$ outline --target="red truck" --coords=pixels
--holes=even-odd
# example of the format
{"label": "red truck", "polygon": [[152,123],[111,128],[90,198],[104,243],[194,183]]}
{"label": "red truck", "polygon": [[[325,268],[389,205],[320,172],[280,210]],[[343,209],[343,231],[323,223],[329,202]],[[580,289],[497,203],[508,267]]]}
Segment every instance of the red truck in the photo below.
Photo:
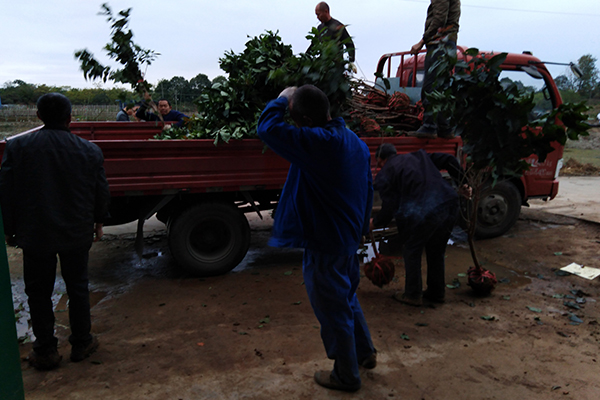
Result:
{"label": "red truck", "polygon": [[[142,232],[144,221],[153,215],[166,224],[168,231],[168,243],[173,257],[183,268],[196,275],[208,276],[226,273],[239,264],[247,252],[250,242],[250,228],[244,213],[260,213],[275,207],[287,175],[289,164],[270,150],[258,139],[242,139],[216,145],[209,139],[179,140],[153,140],[154,136],[162,130],[162,125],[152,122],[72,122],[71,132],[97,144],[104,153],[106,171],[111,193],[111,219],[106,225],[118,225],[138,220],[137,246],[142,244]],[[540,166],[531,158],[533,168],[521,179],[503,182],[491,189],[482,202],[479,237],[497,236],[507,231],[516,221],[522,204],[532,197],[554,198],[558,189],[557,175],[563,148],[559,148]],[[401,154],[424,148],[427,152],[445,152],[461,158],[462,139],[424,139],[400,136],[396,137],[361,138],[368,144],[372,155],[380,144],[386,142],[393,143]],[[413,63],[412,76],[405,79],[406,61],[397,76],[388,78],[414,96],[419,96],[418,79],[420,62]],[[553,106],[560,104],[560,96],[550,75],[542,64],[534,64],[544,77]],[[510,55],[506,63],[507,70],[516,70],[538,59],[526,55]],[[379,72],[392,57],[403,57],[408,53],[396,53],[383,56],[379,63]],[[4,140],[0,144],[0,155],[4,153]]]}
{"label": "red truck", "polygon": [[[110,218],[106,226],[138,221],[138,245],[142,243],[143,222],[154,214],[167,225],[169,246],[173,257],[184,269],[196,275],[207,276],[226,273],[239,264],[247,252],[250,242],[250,228],[244,213],[269,211],[275,207],[287,176],[289,163],[270,150],[258,139],[241,139],[215,145],[213,140],[204,139],[184,140],[153,140],[154,136],[161,131],[162,126],[153,122],[72,122],[71,132],[96,144],[102,149],[105,159],[105,168],[111,193]],[[409,152],[424,148],[428,151],[444,152],[456,155],[460,152],[460,139],[424,141],[416,138],[397,137],[393,138],[364,138],[373,155],[378,146],[385,141],[393,143],[402,152]],[[5,140],[0,145],[0,154],[3,154]]]}
{"label": "red truck", "polygon": [[[501,235],[513,226],[518,218],[521,205],[529,206],[527,202],[531,198],[553,199],[558,192],[558,175],[563,163],[563,146],[557,143],[553,143],[554,151],[549,154],[544,162],[540,163],[535,155],[530,156],[525,160],[532,166],[522,177],[503,180],[485,192],[480,202],[476,236],[480,238],[489,238]],[[377,65],[376,76],[381,77],[376,80],[376,87],[390,94],[399,91],[407,94],[413,103],[420,100],[424,73],[425,50],[414,56],[407,51],[385,54],[381,57]],[[542,82],[541,89],[542,95],[536,105],[534,118],[562,104],[561,96],[551,75],[543,62],[527,51],[520,54],[509,53],[501,67],[503,72],[499,79],[509,78],[513,81],[526,82],[536,80]],[[458,58],[468,62],[468,57],[465,53],[467,48],[458,46]],[[389,87],[388,89],[381,78],[387,79]]]}

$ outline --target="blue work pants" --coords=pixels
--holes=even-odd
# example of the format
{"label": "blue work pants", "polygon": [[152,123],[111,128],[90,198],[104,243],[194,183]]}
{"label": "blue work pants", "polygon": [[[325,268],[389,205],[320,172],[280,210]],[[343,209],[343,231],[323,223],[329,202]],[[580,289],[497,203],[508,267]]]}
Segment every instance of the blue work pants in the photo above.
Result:
{"label": "blue work pants", "polygon": [[360,279],[360,269],[357,255],[347,256],[337,256],[313,251],[305,250],[303,261],[303,273],[306,289],[314,312],[321,325],[321,336],[329,359],[335,360],[333,372],[334,377],[342,383],[350,385],[361,383],[358,365],[375,351],[363,312],[357,299],[356,292]]}

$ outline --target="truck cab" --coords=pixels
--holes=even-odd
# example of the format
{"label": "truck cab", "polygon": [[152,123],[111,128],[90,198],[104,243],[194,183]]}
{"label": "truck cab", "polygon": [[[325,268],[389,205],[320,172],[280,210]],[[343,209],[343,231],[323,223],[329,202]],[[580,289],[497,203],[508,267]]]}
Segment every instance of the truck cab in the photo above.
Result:
{"label": "truck cab", "polygon": [[[530,198],[553,199],[558,192],[558,175],[563,163],[564,146],[554,142],[554,151],[549,154],[542,164],[534,154],[525,159],[531,167],[519,178],[507,178],[487,188],[481,201],[478,217],[477,238],[488,238],[502,235],[512,227],[518,218],[521,205],[529,206],[527,202]],[[562,100],[553,78],[542,61],[527,51],[520,54],[509,53],[501,66],[502,72],[500,81],[507,79],[521,82],[524,88],[535,92],[536,107],[531,115],[532,120],[561,105]],[[409,51],[383,54],[377,65],[375,87],[388,93],[401,92],[406,93],[413,103],[420,101],[424,74],[424,64],[426,51],[422,50],[418,55],[411,55]],[[470,57],[466,54],[467,47],[457,46],[457,57],[468,62]],[[492,56],[493,52],[481,52]]]}

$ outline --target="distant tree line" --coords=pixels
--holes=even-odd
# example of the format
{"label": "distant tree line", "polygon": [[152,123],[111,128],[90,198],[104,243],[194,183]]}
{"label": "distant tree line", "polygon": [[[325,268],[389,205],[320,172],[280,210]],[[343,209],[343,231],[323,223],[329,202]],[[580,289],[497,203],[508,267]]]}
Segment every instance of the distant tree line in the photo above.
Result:
{"label": "distant tree line", "polygon": [[[15,80],[5,83],[0,89],[0,100],[3,105],[35,105],[38,98],[46,93],[57,92],[63,94],[69,98],[74,105],[110,105],[141,100],[133,91],[122,88],[113,88],[109,89],[97,88],[78,89],[65,86],[61,87],[31,84],[20,80]],[[155,100],[162,98],[168,99],[172,104],[174,108],[190,107],[201,94],[203,89],[213,83],[205,74],[200,73],[189,81],[182,77],[174,77],[169,80],[163,79],[150,91]],[[212,81],[217,81],[224,77],[217,77]]]}
{"label": "distant tree line", "polygon": [[46,93],[57,92],[63,94],[69,98],[73,104],[80,105],[109,105],[113,104],[120,99],[124,99],[132,96],[131,91],[119,88],[107,89],[98,88],[88,89],[80,89],[68,87],[59,87],[27,83],[21,80],[13,80],[15,81],[5,83],[0,90],[0,99],[3,105],[9,105],[13,104],[24,105],[35,105],[38,98]]}
{"label": "distant tree line", "polygon": [[600,74],[598,68],[596,67],[597,59],[590,54],[586,54],[579,58],[576,64],[583,74],[582,77],[577,77],[570,72],[565,75],[560,75],[555,78],[555,82],[565,102],[572,102],[586,100],[600,100]]}
{"label": "distant tree line", "polygon": [[[122,88],[105,89],[101,88],[82,89],[31,84],[20,80],[5,83],[0,89],[0,99],[3,105],[11,104],[34,105],[41,95],[52,92],[58,92],[67,96],[74,105],[111,105],[120,102],[129,102],[139,100],[132,91]],[[596,66],[597,60],[590,53],[579,58],[577,65],[583,73],[583,77],[577,77],[570,72],[556,77],[555,81],[565,102],[573,102],[593,100],[593,104],[600,100],[600,72]],[[164,98],[169,100],[174,108],[190,108],[195,100],[201,95],[203,89],[226,78],[219,76],[211,81],[205,74],[200,73],[189,81],[179,76],[160,80],[151,92],[154,99]]]}

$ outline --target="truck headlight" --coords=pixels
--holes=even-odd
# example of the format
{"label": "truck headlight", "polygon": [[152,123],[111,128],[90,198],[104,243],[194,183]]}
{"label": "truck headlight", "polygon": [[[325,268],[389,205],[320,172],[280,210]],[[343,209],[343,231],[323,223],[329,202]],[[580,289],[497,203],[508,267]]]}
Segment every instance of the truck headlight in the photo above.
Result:
{"label": "truck headlight", "polygon": [[559,177],[559,173],[563,166],[563,160],[562,158],[558,160],[555,173],[554,179],[557,179]]}

